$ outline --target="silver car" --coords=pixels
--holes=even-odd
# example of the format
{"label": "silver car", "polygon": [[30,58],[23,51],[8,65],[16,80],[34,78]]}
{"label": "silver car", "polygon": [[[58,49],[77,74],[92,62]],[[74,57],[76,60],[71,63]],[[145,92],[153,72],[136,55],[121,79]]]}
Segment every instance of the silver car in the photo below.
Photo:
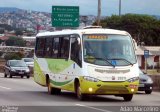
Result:
{"label": "silver car", "polygon": [[22,60],[26,63],[28,67],[33,67],[34,65],[34,59],[32,58],[22,58]]}

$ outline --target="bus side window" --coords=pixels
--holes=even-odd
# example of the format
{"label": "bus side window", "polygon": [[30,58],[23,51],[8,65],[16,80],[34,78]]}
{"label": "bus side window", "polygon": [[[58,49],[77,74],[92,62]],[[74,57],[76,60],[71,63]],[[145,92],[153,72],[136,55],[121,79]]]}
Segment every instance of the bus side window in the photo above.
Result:
{"label": "bus side window", "polygon": [[50,37],[46,38],[45,51],[45,57],[51,57],[52,51],[52,39],[53,38]]}
{"label": "bus side window", "polygon": [[78,45],[78,41],[77,38],[73,38],[75,37],[71,38],[71,60],[75,61],[81,68],[82,66],[82,58],[81,55],[82,57],[81,52],[81,47],[79,43]]}
{"label": "bus side window", "polygon": [[54,40],[51,42],[53,42],[52,47],[53,45],[52,50],[52,57],[57,58],[59,57],[58,53],[59,55],[59,38],[56,37],[52,39]]}
{"label": "bus side window", "polygon": [[60,48],[60,57],[66,59],[70,58],[69,57],[69,48],[70,44],[69,37],[62,37],[60,43],[61,47]]}
{"label": "bus side window", "polygon": [[36,45],[36,52],[35,52],[37,57],[43,57],[44,55],[45,42],[45,38],[37,38],[36,42],[37,40]]}

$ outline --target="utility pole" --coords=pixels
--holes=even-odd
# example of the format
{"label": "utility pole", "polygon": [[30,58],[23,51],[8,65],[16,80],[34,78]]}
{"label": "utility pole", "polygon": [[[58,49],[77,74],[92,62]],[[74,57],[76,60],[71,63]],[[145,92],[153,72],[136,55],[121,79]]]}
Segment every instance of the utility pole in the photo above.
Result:
{"label": "utility pole", "polygon": [[101,0],[98,0],[98,11],[97,22],[98,26],[100,26],[100,22],[101,12]]}
{"label": "utility pole", "polygon": [[121,0],[119,0],[119,16],[121,16]]}

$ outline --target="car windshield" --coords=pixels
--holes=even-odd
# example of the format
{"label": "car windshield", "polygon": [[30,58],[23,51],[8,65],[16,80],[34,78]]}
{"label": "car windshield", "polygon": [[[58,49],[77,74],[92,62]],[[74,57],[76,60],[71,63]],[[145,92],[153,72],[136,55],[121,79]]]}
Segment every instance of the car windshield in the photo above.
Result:
{"label": "car windshield", "polygon": [[10,66],[13,67],[26,67],[27,66],[24,61],[21,61],[18,60],[14,61],[10,61]]}
{"label": "car windshield", "polygon": [[120,66],[133,65],[135,62],[136,64],[136,59],[135,54],[133,49],[132,40],[130,36],[126,35],[119,35],[111,34],[113,35],[101,34],[84,34],[83,37],[83,43],[84,47],[83,51],[84,57],[84,61],[90,63],[105,66]]}
{"label": "car windshield", "polygon": [[23,59],[25,62],[31,62],[35,61],[31,58],[27,58]]}

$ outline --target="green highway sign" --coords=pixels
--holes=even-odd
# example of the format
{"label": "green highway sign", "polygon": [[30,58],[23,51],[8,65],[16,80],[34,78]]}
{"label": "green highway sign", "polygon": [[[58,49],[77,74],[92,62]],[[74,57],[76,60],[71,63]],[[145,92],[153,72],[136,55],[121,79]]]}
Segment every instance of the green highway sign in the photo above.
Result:
{"label": "green highway sign", "polygon": [[52,26],[55,27],[79,27],[79,7],[77,6],[52,6]]}

